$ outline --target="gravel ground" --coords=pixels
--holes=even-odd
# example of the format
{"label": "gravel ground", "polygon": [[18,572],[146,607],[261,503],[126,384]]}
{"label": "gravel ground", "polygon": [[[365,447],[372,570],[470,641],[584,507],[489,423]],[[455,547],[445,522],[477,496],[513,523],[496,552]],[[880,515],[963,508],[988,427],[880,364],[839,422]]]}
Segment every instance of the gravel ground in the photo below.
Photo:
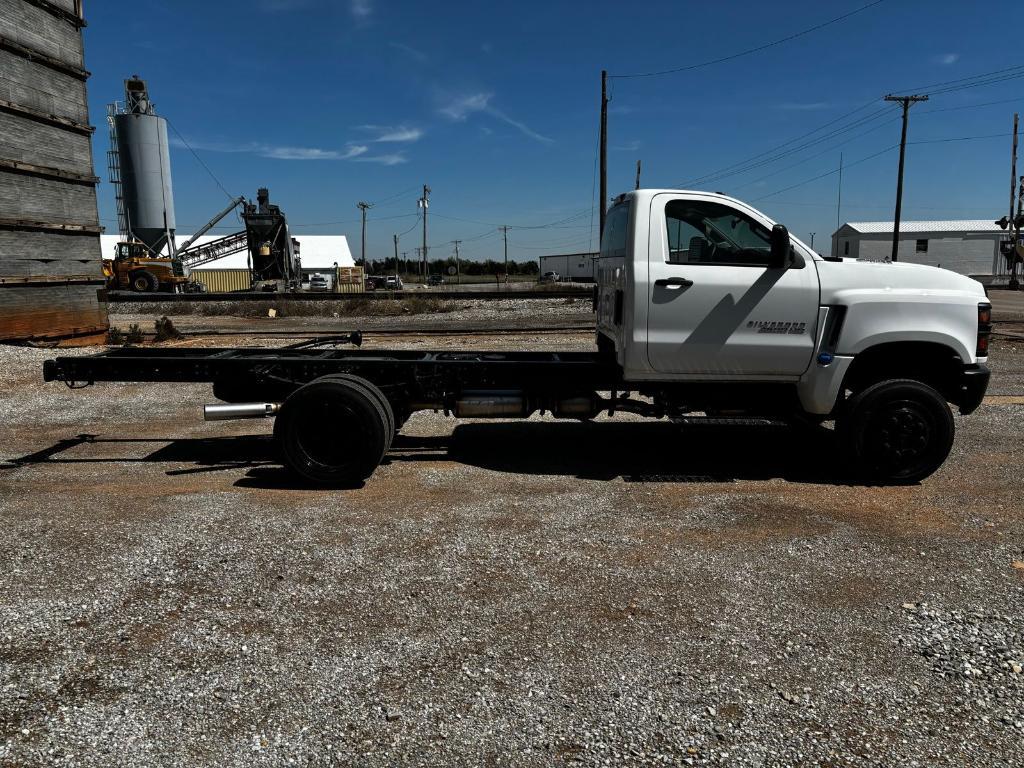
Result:
{"label": "gravel ground", "polygon": [[[288,320],[297,325],[315,327],[336,318],[348,327],[378,324],[392,326],[396,319],[400,321],[411,318],[416,321],[455,322],[513,322],[568,315],[593,320],[592,303],[588,295],[577,298],[484,300],[464,299],[445,301],[424,300],[402,301],[377,300],[305,301],[288,303],[276,302],[230,302],[210,301],[190,303],[115,303],[109,305],[112,323],[125,328],[129,322],[138,322],[148,329],[154,316],[166,315],[176,322],[197,322],[201,319],[209,322],[239,322],[271,327]],[[444,311],[411,311],[419,307],[428,310],[439,305]],[[275,318],[266,317],[269,308],[274,308],[279,315]],[[345,312],[351,307],[355,308],[353,315]]]}
{"label": "gravel ground", "polygon": [[[387,462],[362,490],[325,492],[298,487],[275,465],[266,422],[200,423],[197,406],[212,399],[206,386],[106,385],[75,392],[39,381],[39,364],[53,352],[0,347],[0,588],[0,765],[739,765],[1018,766],[1024,734],[1024,529],[1020,474],[1024,405],[988,405],[957,422],[958,438],[947,465],[919,487],[873,488],[843,486],[826,442],[779,430],[677,428],[627,419],[581,424],[540,420],[460,424],[436,414],[418,414],[406,425]],[[999,340],[993,344],[994,395],[1024,396],[1024,346]],[[480,345],[587,347],[588,335],[477,339]],[[473,339],[412,338],[401,345],[469,344]]]}

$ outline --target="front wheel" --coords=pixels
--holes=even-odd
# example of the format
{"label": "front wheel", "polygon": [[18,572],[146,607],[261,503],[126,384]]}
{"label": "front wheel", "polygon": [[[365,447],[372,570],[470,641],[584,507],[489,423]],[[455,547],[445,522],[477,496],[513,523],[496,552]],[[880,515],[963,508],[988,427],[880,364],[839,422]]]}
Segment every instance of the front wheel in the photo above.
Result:
{"label": "front wheel", "polygon": [[159,279],[151,272],[147,270],[139,270],[131,274],[131,286],[134,291],[149,293],[158,291],[160,287]]}
{"label": "front wheel", "polygon": [[894,379],[877,383],[852,396],[837,422],[837,434],[853,469],[866,481],[884,484],[911,484],[928,477],[945,461],[952,447],[955,431],[953,417],[947,402],[936,390],[916,380]]}

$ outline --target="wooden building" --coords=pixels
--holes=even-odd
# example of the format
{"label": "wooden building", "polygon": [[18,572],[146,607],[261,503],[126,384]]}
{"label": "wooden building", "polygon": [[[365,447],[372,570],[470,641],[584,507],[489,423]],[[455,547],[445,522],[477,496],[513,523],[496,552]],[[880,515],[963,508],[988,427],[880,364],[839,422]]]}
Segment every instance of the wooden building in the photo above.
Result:
{"label": "wooden building", "polygon": [[79,343],[98,340],[107,330],[106,307],[101,301],[103,284],[96,191],[97,178],[94,171],[86,91],[89,73],[84,69],[82,0],[0,0],[0,340],[69,340]]}

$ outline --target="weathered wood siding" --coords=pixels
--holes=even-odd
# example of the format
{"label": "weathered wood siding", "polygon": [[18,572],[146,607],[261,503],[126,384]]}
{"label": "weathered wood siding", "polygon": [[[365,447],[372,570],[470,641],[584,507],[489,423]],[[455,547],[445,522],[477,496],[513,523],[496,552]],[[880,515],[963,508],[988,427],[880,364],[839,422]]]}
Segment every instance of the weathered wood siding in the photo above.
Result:
{"label": "weathered wood siding", "polygon": [[81,5],[77,0],[51,0],[52,8],[22,0],[0,0],[0,340],[37,338],[54,339],[94,335],[107,329],[106,305],[100,301],[102,274],[99,228],[80,23]]}

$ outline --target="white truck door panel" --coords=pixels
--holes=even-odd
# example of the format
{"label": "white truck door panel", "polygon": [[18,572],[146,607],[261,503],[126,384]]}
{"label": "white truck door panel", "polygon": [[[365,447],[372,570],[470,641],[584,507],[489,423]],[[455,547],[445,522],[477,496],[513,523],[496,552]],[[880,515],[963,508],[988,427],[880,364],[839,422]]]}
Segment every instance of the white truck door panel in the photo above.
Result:
{"label": "white truck door panel", "polygon": [[799,376],[809,365],[814,348],[819,299],[818,275],[813,260],[804,258],[801,268],[778,269],[765,266],[771,227],[747,211],[728,207],[720,199],[682,198],[667,194],[654,196],[650,216],[651,228],[648,252],[648,310],[647,349],[649,366],[658,373],[727,376]]}

